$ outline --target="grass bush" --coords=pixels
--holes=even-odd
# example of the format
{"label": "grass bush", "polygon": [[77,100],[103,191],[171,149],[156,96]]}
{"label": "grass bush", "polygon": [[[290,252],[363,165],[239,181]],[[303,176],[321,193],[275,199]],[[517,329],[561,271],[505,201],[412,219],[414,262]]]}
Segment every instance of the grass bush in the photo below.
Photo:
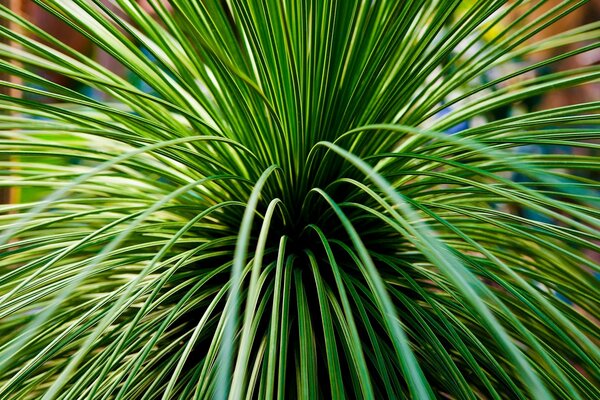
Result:
{"label": "grass bush", "polygon": [[[152,13],[133,0],[61,0],[34,1],[82,34],[126,68],[126,77],[110,71],[2,6],[0,13],[14,28],[0,27],[1,37],[13,43],[0,45],[0,69],[9,76],[1,85],[24,96],[1,95],[0,185],[40,191],[43,196],[0,206],[0,399],[98,399],[313,398],[599,399],[598,264],[589,255],[599,250],[598,171],[598,101],[533,112],[524,104],[546,92],[598,82],[598,66],[535,75],[562,60],[599,48],[598,22],[540,40],[537,34],[584,2],[566,1],[525,22],[544,2],[482,0],[466,4],[457,0],[419,1],[235,1],[195,0],[149,1]],[[47,72],[62,75],[105,95],[103,101],[49,81]],[[577,48],[529,65],[515,63],[543,50],[564,48],[569,43]],[[531,145],[572,149],[574,154],[541,154],[528,151]],[[146,83],[150,93],[130,84],[133,79]]]}

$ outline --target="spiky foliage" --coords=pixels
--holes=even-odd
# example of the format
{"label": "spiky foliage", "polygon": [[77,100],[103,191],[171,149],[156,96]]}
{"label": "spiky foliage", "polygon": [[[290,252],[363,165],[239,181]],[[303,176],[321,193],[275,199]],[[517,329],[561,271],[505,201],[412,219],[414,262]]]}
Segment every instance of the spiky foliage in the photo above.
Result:
{"label": "spiky foliage", "polygon": [[[1,206],[0,307],[0,397],[6,399],[303,398],[537,398],[599,399],[598,286],[592,274],[600,269],[585,253],[598,252],[598,184],[587,172],[598,169],[598,123],[598,102],[502,117],[498,111],[548,91],[598,81],[600,70],[592,67],[537,76],[526,73],[598,47],[598,23],[532,43],[531,37],[584,2],[566,1],[525,24],[524,20],[545,2],[478,0],[458,14],[459,0],[419,1],[235,1],[193,0],[151,1],[153,17],[132,0],[114,0],[110,9],[101,0],[39,0],[39,4],[90,39],[152,90],[145,92],[2,7],[0,16],[21,28],[0,31],[13,44],[0,46],[2,70],[23,80],[2,82],[26,96],[0,98],[1,115],[2,187],[21,187],[30,200]],[[484,79],[492,71],[507,71],[506,62],[570,43],[582,43],[578,49],[530,66],[513,68],[497,79]],[[46,80],[43,70],[63,75],[106,94],[111,101],[101,102]],[[583,149],[577,155],[529,154],[525,147],[532,144]],[[446,132],[467,119],[476,122],[453,137]]]}

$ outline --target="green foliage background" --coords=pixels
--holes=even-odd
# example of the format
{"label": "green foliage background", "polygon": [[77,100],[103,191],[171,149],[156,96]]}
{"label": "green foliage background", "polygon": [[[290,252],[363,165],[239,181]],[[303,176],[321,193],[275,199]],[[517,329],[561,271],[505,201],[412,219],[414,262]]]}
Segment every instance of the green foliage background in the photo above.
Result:
{"label": "green foliage background", "polygon": [[[455,0],[401,1],[235,1],[193,0],[151,1],[153,17],[132,0],[115,0],[111,9],[99,0],[34,0],[102,48],[153,91],[147,93],[3,7],[0,16],[20,26],[19,30],[0,29],[0,34],[14,45],[0,44],[0,70],[23,80],[1,83],[51,102],[0,95],[0,152],[12,158],[0,160],[0,186],[45,190],[46,197],[0,206],[0,399],[406,398],[599,399],[598,264],[585,255],[599,250],[598,182],[580,173],[598,170],[599,102],[498,117],[493,113],[549,91],[598,82],[600,69],[594,66],[533,77],[527,73],[599,47],[599,22],[533,43],[528,39],[585,2],[565,1],[528,24],[524,18],[545,2],[481,0],[466,6]],[[485,75],[514,60],[571,43],[580,43],[579,48],[486,82]],[[110,96],[111,101],[99,101],[44,79],[40,69],[61,74]],[[522,149],[531,144],[577,149],[577,155],[527,153]],[[466,120],[472,124],[453,136],[446,132]],[[519,208],[537,213],[538,221],[518,214]],[[523,18],[508,19],[515,9],[523,12]]]}

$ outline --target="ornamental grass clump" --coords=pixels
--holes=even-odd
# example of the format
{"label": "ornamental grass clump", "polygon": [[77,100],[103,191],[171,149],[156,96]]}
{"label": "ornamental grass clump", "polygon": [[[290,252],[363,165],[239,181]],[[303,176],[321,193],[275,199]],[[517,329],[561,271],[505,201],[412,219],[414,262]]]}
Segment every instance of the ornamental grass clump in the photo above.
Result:
{"label": "ornamental grass clump", "polygon": [[[548,92],[598,83],[598,65],[558,71],[557,62],[599,50],[600,25],[596,22],[551,37],[538,34],[585,2],[567,1],[545,8],[544,1],[285,1],[149,0],[144,7],[134,0],[34,0],[40,6],[108,54],[125,72],[115,72],[6,8],[0,7],[0,16],[13,27],[0,27],[2,86],[13,93],[0,95],[0,186],[21,192],[21,200],[0,205],[0,399],[313,399],[317,398],[414,399],[600,399],[599,304],[598,265],[593,256],[599,249],[598,169],[599,101],[534,111],[527,104]],[[81,93],[48,77],[60,75],[90,90]],[[568,149],[572,154],[530,151],[534,147]],[[557,54],[540,61],[523,62],[542,51]]]}

